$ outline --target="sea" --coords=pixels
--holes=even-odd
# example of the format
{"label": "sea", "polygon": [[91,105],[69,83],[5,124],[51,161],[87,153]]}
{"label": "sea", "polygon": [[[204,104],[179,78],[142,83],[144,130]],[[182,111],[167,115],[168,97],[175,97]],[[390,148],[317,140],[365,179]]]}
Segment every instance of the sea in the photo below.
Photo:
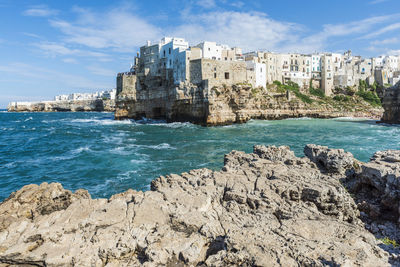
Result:
{"label": "sea", "polygon": [[375,120],[346,118],[328,119],[315,119],[307,118],[272,121],[253,120],[243,124],[215,127],[204,127],[188,123],[169,123],[145,119],[137,121],[131,120],[115,121],[112,113],[9,113],[3,110],[0,113],[0,201],[4,200],[13,192],[28,184],[39,184],[43,182],[60,182],[65,188],[73,191],[80,188],[87,189],[93,198],[106,198],[131,188],[135,190],[149,190],[151,181],[161,175],[176,174],[200,168],[220,169],[223,165],[224,154],[234,150],[251,152],[253,145],[285,145],[290,147],[297,156],[303,156],[304,145],[312,143],[337,148],[342,148],[354,154],[357,159],[367,162],[376,150],[400,149],[400,127],[382,124],[377,124]]}

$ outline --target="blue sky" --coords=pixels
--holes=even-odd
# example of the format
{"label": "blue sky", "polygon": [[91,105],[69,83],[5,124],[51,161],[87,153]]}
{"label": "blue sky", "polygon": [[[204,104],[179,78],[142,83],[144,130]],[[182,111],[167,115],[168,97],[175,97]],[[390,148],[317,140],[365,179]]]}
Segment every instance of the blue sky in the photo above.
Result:
{"label": "blue sky", "polygon": [[315,0],[291,1],[287,0],[261,1],[194,0],[190,1],[173,0],[121,1],[94,0],[88,1],[68,1],[0,0],[0,108],[4,108],[9,101],[41,100],[52,99],[53,95],[77,92],[90,92],[102,89],[110,89],[115,87],[115,73],[127,70],[138,48],[148,40],[157,41],[165,35],[187,38],[191,45],[206,40],[242,47],[244,51],[267,50],[278,52],[295,52],[308,53],[316,51],[342,52],[350,48],[356,54],[368,57],[384,54],[397,54],[400,49],[400,0],[339,0],[331,1]]}

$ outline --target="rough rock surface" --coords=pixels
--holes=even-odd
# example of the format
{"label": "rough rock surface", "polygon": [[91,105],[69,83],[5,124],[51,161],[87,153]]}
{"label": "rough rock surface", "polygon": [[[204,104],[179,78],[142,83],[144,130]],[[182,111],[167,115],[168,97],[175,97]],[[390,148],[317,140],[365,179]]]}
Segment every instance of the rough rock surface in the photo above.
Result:
{"label": "rough rock surface", "polygon": [[[341,183],[341,179],[356,179],[357,175],[368,176],[371,181],[388,184],[392,173],[398,178],[398,151],[378,153],[372,162],[360,166],[351,162],[352,155],[343,151],[309,145],[304,149],[309,157],[299,158],[287,147],[273,147],[255,146],[252,154],[234,151],[225,156],[224,166],[220,172],[206,169],[193,170],[179,175],[161,176],[152,182],[151,191],[141,192],[130,190],[107,199],[91,199],[87,191],[79,190],[74,193],[64,189],[58,184],[27,185],[0,204],[0,266],[18,265],[33,266],[262,266],[389,266],[396,263],[394,257],[380,247],[382,243],[364,228],[357,205]],[[368,168],[373,168],[386,169],[385,176],[369,176]],[[397,195],[392,197],[390,188],[387,195],[381,198],[399,199]]]}
{"label": "rough rock surface", "polygon": [[[344,181],[356,200],[362,219],[366,223],[366,228],[376,235],[379,239],[388,238],[394,241],[398,244],[400,243],[400,151],[389,150],[375,153],[370,162],[360,165],[358,169],[353,175],[349,175]],[[393,258],[397,259],[397,263],[400,267],[400,248],[392,249]]]}
{"label": "rough rock surface", "polygon": [[14,102],[9,104],[7,108],[9,112],[77,112],[82,111],[86,112],[90,111],[94,111],[103,112],[101,111],[114,112],[115,110],[115,100],[106,100],[98,99],[96,100],[84,100],[62,101],[54,101],[32,102]]}
{"label": "rough rock surface", "polygon": [[152,118],[163,118],[169,121],[186,121],[211,126],[246,122],[251,119],[270,119],[268,120],[304,117],[324,118],[347,117],[367,117],[380,118],[383,112],[382,108],[375,108],[363,101],[349,105],[345,105],[341,102],[321,103],[321,99],[317,99],[311,104],[307,104],[290,93],[275,93],[259,88],[253,88],[248,85],[219,86],[205,89],[202,85],[184,84],[172,87],[164,86],[135,86],[133,78],[132,83],[122,87],[117,96],[115,118],[120,119],[132,118],[139,119],[143,117]]}
{"label": "rough rock surface", "polygon": [[381,121],[385,123],[398,124],[400,123],[400,82],[396,83],[393,87],[388,88],[384,90],[383,95],[382,105],[384,109],[384,112]]}

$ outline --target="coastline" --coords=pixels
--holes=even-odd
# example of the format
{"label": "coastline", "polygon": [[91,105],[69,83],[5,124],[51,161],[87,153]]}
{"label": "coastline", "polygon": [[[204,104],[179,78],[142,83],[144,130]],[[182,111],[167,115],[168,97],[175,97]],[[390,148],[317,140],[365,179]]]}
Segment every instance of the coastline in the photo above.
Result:
{"label": "coastline", "polygon": [[103,111],[114,112],[115,110],[115,100],[110,100],[97,99],[95,100],[77,100],[55,101],[27,102],[12,102],[8,105],[7,110],[9,112],[89,112],[94,111],[99,112]]}

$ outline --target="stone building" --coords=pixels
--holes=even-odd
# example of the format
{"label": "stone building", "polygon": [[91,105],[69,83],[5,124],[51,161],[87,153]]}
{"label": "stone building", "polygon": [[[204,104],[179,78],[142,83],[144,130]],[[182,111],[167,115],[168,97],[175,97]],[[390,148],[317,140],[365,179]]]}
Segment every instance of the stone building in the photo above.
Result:
{"label": "stone building", "polygon": [[190,60],[190,83],[195,84],[201,84],[205,87],[211,88],[215,86],[226,85],[233,85],[239,83],[243,83],[247,82],[247,74],[246,63],[242,61],[223,61],[201,58],[202,59]]}
{"label": "stone building", "polygon": [[330,96],[332,93],[334,86],[333,80],[334,74],[334,63],[333,59],[332,54],[323,54],[321,57],[321,89],[324,91],[325,95]]}

